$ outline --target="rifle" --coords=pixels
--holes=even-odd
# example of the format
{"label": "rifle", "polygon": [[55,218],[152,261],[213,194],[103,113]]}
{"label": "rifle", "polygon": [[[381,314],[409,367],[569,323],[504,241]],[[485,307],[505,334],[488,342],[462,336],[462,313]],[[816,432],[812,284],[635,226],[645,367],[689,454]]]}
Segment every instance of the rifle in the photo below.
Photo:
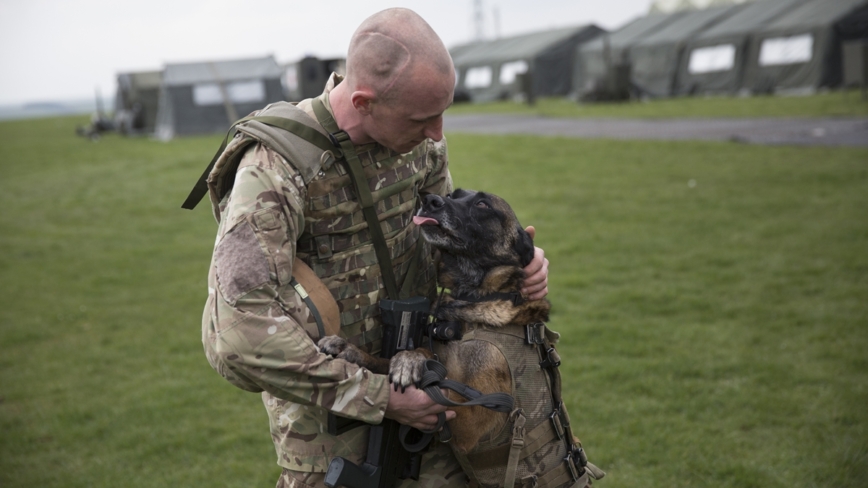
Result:
{"label": "rifle", "polygon": [[[331,488],[342,486],[350,488],[392,488],[397,484],[397,480],[410,478],[418,481],[421,464],[421,452],[412,453],[406,450],[399,439],[400,424],[390,419],[384,419],[381,424],[371,426],[365,462],[360,466],[344,458],[338,457],[331,461],[324,480],[325,485]],[[413,349],[420,345],[427,325],[430,302],[426,297],[417,296],[404,300],[381,300],[380,305],[384,330],[380,357],[389,359],[400,351]],[[352,422],[345,422],[331,415],[336,425],[344,424],[351,428]]]}

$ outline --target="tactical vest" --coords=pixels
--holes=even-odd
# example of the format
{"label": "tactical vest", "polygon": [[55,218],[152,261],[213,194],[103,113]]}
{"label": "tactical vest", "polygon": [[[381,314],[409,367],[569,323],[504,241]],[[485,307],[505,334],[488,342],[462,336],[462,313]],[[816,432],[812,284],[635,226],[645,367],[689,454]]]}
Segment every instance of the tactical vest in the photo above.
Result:
{"label": "tactical vest", "polygon": [[[365,218],[348,172],[332,139],[314,116],[310,99],[296,106],[283,102],[273,104],[245,119],[236,126],[237,132],[218,152],[183,207],[190,208],[208,191],[217,221],[225,210],[238,166],[249,148],[260,142],[280,155],[294,171],[296,181],[286,182],[299,190],[302,208],[293,209],[302,214],[304,223],[295,242],[295,257],[308,265],[338,304],[340,328],[339,335],[372,354],[379,354],[382,331],[377,303],[386,295],[378,261]],[[370,190],[375,212],[386,241],[394,275],[402,286],[409,269],[416,267],[415,276],[404,289],[413,294],[435,297],[435,274],[434,263],[417,227],[411,224],[420,188],[424,188],[432,169],[427,141],[409,153],[397,154],[374,144],[356,147],[366,183]],[[288,402],[263,391],[263,402],[267,411],[280,466],[301,471],[324,471],[333,456],[352,458],[365,450],[368,429],[358,428],[337,437],[327,434],[328,410],[306,406],[302,415],[286,423],[285,413],[293,408]],[[278,292],[286,303],[295,303],[300,296],[291,284],[298,268],[289,261],[289,254],[273,255]],[[208,354],[212,366],[237,387],[254,391],[255,385],[235,376],[214,354]],[[322,335],[313,320],[300,324],[315,341]],[[298,131],[298,123],[288,130],[280,128],[280,120],[297,121],[309,131]],[[327,93],[319,98],[327,104]]]}
{"label": "tactical vest", "polygon": [[[262,143],[281,155],[303,178],[307,192],[304,210],[304,228],[297,241],[296,256],[309,266],[331,292],[340,308],[341,336],[373,355],[379,352],[382,333],[377,303],[385,296],[382,275],[370,233],[346,167],[337,163],[339,152],[319,122],[295,105],[278,101],[236,125],[237,133],[217,158],[206,181],[215,215],[219,222],[219,207],[231,190],[237,168],[246,149],[253,144]],[[403,155],[370,143],[358,153],[390,254],[395,276],[401,281],[413,267],[417,268],[412,284],[404,288],[410,293],[433,298],[435,293],[434,264],[424,252],[417,252],[416,245],[425,246],[418,228],[410,225],[418,197],[418,190],[428,171],[425,143]],[[304,137],[276,126],[281,118],[298,121],[311,129]],[[279,281],[288,283],[291,277],[279,274]]]}
{"label": "tactical vest", "polygon": [[492,434],[467,453],[454,452],[465,473],[471,478],[472,484],[481,488],[514,487],[555,488],[565,486],[585,487],[589,477],[597,480],[606,474],[587,461],[580,442],[574,445],[568,412],[561,399],[559,365],[560,361],[554,346],[560,335],[540,323],[525,326],[513,325],[494,327],[478,324],[465,324],[462,341],[478,340],[488,342],[499,350],[508,364],[512,381],[512,394],[515,400],[514,409],[500,431]]}

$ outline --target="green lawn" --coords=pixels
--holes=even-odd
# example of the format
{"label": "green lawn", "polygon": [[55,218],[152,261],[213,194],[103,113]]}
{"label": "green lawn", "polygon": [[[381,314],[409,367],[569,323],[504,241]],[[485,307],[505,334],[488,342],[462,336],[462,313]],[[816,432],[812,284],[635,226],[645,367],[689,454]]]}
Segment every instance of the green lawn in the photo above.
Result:
{"label": "green lawn", "polygon": [[558,117],[587,118],[663,118],[708,117],[750,118],[765,117],[815,117],[868,116],[868,102],[862,99],[859,91],[851,90],[804,96],[708,97],[689,97],[616,103],[577,103],[564,98],[543,98],[534,106],[511,102],[498,102],[475,104],[458,104],[449,109],[449,114],[484,113],[510,113]]}
{"label": "green lawn", "polygon": [[[610,473],[600,487],[866,487],[868,478],[868,150],[762,146],[722,143],[600,141],[450,134],[452,172],[459,186],[492,191],[509,199],[524,224],[532,224],[551,264],[552,326],[561,332],[565,392],[575,428],[594,462]],[[206,204],[192,212],[178,208],[219,142],[218,136],[166,142],[108,136],[95,144],[72,135],[77,118],[0,122],[0,301],[0,487],[98,487],[274,486],[278,471],[260,397],[233,388],[209,368],[200,344],[200,316],[207,293],[206,276],[216,226]]]}

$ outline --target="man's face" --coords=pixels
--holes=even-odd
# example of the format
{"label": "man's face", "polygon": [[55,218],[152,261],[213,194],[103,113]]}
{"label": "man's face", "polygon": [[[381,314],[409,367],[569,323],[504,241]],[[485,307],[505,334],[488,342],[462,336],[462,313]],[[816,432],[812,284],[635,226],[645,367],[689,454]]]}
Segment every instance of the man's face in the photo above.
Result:
{"label": "man's face", "polygon": [[407,152],[428,138],[438,141],[442,139],[443,112],[452,104],[454,81],[454,75],[448,77],[441,75],[433,75],[421,69],[408,79],[409,83],[399,96],[387,102],[372,102],[370,115],[366,119],[366,132],[375,141],[388,148],[401,153]]}

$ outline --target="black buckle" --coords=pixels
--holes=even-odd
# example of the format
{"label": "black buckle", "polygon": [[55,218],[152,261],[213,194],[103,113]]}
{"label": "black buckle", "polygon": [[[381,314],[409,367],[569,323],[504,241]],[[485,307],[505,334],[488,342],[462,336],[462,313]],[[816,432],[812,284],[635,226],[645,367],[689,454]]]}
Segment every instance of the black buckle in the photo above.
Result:
{"label": "black buckle", "polygon": [[557,404],[556,411],[559,415],[561,424],[565,429],[570,427],[569,415],[563,402],[562,401]]}
{"label": "black buckle", "polygon": [[559,410],[555,409],[550,415],[549,417],[552,423],[559,440],[563,440],[564,436],[564,428],[561,422]]}
{"label": "black buckle", "polygon": [[335,133],[329,133],[330,138],[336,146],[339,146],[342,142],[349,141],[350,137],[347,132],[341,130]]}
{"label": "black buckle", "polygon": [[546,352],[546,358],[539,364],[543,368],[555,368],[560,366],[561,362],[559,355],[554,347],[550,347]]}
{"label": "black buckle", "polygon": [[570,455],[576,465],[582,468],[586,467],[588,463],[588,458],[582,447],[574,447]]}
{"label": "black buckle", "polygon": [[460,322],[454,321],[436,321],[429,324],[427,333],[428,333],[429,338],[444,342],[461,340],[462,336],[462,327]]}
{"label": "black buckle", "polygon": [[545,334],[544,332],[545,328],[545,324],[541,322],[537,323],[529,324],[526,327],[526,338],[527,344],[536,345],[544,344]]}
{"label": "black buckle", "polygon": [[564,461],[567,465],[569,471],[573,482],[577,481],[582,474],[579,470],[579,467],[576,465],[572,455],[568,454],[564,459]]}

